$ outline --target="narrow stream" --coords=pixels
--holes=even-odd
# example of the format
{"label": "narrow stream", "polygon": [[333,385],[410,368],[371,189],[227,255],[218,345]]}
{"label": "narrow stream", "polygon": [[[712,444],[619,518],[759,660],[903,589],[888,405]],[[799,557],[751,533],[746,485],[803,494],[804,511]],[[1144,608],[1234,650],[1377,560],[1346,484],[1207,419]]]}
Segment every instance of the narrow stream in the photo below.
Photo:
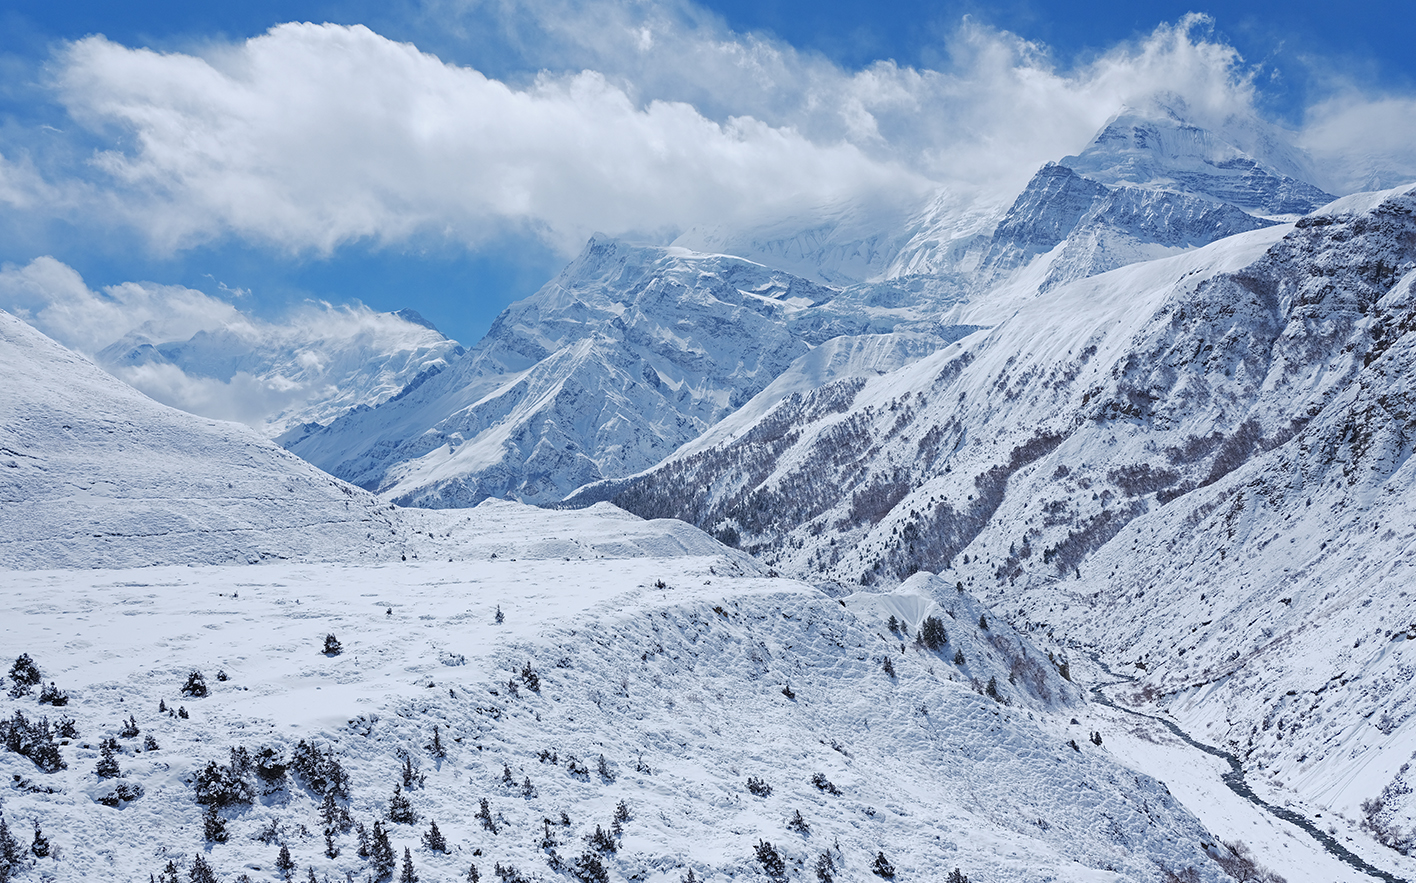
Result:
{"label": "narrow stream", "polygon": [[[1319,842],[1327,852],[1363,874],[1392,883],[1410,883],[1401,878],[1371,865],[1345,847],[1334,837],[1320,829],[1299,813],[1269,804],[1256,796],[1245,780],[1242,764],[1236,756],[1220,749],[1196,741],[1169,720],[1123,707],[1112,701],[1104,692],[1104,688],[1130,682],[1127,678],[1095,685],[1089,691],[1100,704],[1120,711],[1160,723],[1187,744],[1210,755],[1223,759],[1229,766],[1229,771],[1222,775],[1223,782],[1237,795],[1270,814],[1293,824],[1306,832]],[[1112,672],[1093,652],[1090,658],[1111,677],[1121,677]]]}

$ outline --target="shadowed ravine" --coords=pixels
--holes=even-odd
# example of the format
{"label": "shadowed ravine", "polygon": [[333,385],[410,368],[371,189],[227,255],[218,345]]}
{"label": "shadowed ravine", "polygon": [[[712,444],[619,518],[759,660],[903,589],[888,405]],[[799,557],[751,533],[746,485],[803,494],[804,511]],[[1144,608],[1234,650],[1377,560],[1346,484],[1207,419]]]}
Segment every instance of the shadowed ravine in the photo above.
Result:
{"label": "shadowed ravine", "polygon": [[1176,736],[1192,747],[1215,757],[1223,759],[1229,766],[1230,770],[1222,775],[1223,782],[1237,795],[1271,815],[1297,826],[1318,841],[1327,852],[1363,874],[1392,883],[1408,883],[1401,878],[1371,865],[1349,850],[1328,833],[1321,830],[1301,814],[1285,808],[1274,806],[1257,797],[1245,780],[1242,763],[1235,755],[1193,739],[1173,722],[1160,717],[1125,708],[1111,700],[1104,691],[1107,687],[1134,682],[1111,671],[1094,653],[1087,654],[1098,667],[1117,680],[1093,685],[1090,689],[1091,696],[1101,704],[1120,711],[1160,723]]}

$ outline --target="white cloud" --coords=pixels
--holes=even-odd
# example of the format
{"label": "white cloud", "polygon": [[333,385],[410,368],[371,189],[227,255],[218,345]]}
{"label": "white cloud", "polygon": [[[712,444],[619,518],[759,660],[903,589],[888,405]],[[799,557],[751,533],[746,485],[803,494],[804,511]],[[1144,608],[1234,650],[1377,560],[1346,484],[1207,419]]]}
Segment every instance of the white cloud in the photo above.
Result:
{"label": "white cloud", "polygon": [[1342,193],[1389,188],[1416,181],[1416,98],[1395,96],[1369,97],[1346,88],[1342,93],[1311,108],[1300,135],[1300,143],[1314,156],[1323,178],[1318,183],[1332,192]]}
{"label": "white cloud", "polygon": [[49,336],[71,348],[91,356],[129,334],[138,333],[158,341],[184,340],[201,330],[248,326],[248,322],[233,306],[192,289],[146,283],[126,283],[110,287],[103,294],[89,289],[77,271],[52,257],[43,256],[22,267],[7,264],[0,268],[0,306],[17,314]]}
{"label": "white cloud", "polygon": [[[871,202],[910,208],[932,189],[1010,197],[1042,163],[1079,150],[1111,114],[1163,92],[1181,98],[1199,124],[1255,119],[1256,70],[1210,34],[1208,18],[1192,15],[1068,70],[1057,66],[1045,47],[965,20],[942,46],[936,70],[884,61],[853,71],[765,36],[732,32],[719,19],[684,0],[528,3],[451,1],[429,5],[440,26],[463,27],[467,45],[508,48],[540,73],[506,72],[501,81],[358,27],[286,23],[246,42],[213,44],[198,54],[160,53],[90,37],[68,45],[55,60],[54,91],[85,136],[107,145],[92,157],[90,179],[61,205],[84,205],[93,215],[138,231],[160,252],[231,236],[294,253],[327,253],[346,243],[391,244],[427,235],[482,248],[508,231],[537,236],[563,252],[574,252],[592,231],[666,239],[689,227],[760,225],[826,206]],[[1348,99],[1317,110],[1303,137],[1322,164],[1324,184],[1355,187],[1342,151],[1377,144],[1368,164],[1388,175],[1416,167],[1407,140],[1388,134],[1387,106],[1368,103],[1357,113]],[[36,207],[41,187],[28,165],[0,165],[0,199]]]}
{"label": "white cloud", "polygon": [[[185,287],[129,282],[94,292],[74,269],[51,257],[41,257],[24,266],[0,266],[0,306],[18,315],[49,336],[91,358],[111,373],[158,401],[204,416],[241,421],[274,434],[295,423],[325,420],[359,403],[371,404],[393,395],[422,370],[450,357],[453,344],[435,332],[391,314],[375,312],[362,305],[302,304],[276,322],[253,317],[224,301]],[[163,356],[138,349],[145,345],[163,347]]]}

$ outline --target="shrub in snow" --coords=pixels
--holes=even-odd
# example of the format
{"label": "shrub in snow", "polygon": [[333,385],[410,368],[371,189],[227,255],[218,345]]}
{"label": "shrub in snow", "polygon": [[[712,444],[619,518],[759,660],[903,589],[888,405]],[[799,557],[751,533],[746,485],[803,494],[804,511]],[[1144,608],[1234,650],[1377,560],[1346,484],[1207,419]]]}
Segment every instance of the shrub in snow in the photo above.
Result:
{"label": "shrub in snow", "polygon": [[73,739],[77,737],[77,726],[75,720],[66,716],[60,719],[56,727],[57,732],[60,738],[67,739]]}
{"label": "shrub in snow", "polygon": [[837,796],[841,794],[840,790],[826,778],[824,774],[820,772],[815,772],[811,779],[811,784],[821,791],[827,793]]}
{"label": "shrub in snow", "polygon": [[436,758],[442,759],[446,757],[446,748],[440,736],[440,728],[434,724],[434,731],[432,741],[427,747],[431,754]]}
{"label": "shrub in snow", "polygon": [[42,678],[39,670],[31,657],[26,653],[22,653],[15,661],[9,672],[9,677],[11,681],[10,694],[14,699],[28,694],[36,685],[40,684]]}
{"label": "shrub in snow", "polygon": [[609,874],[600,856],[592,851],[586,851],[574,862],[574,872],[576,877],[584,883],[609,883]]}
{"label": "shrub in snow", "polygon": [[0,738],[6,750],[27,757],[42,771],[49,773],[68,768],[53,740],[53,733],[46,717],[32,723],[22,712],[17,711],[10,720],[0,720]]}
{"label": "shrub in snow", "polygon": [[607,759],[602,753],[598,758],[597,769],[598,773],[601,778],[609,782],[615,781],[615,776],[609,767]]}
{"label": "shrub in snow", "polygon": [[766,874],[774,879],[781,880],[786,878],[786,866],[784,858],[769,842],[760,840],[755,848],[755,856]]}
{"label": "shrub in snow", "polygon": [[891,658],[888,655],[883,658],[882,666],[885,673],[892,679],[896,677],[896,672]]}
{"label": "shrub in snow", "polygon": [[1221,848],[1211,855],[1224,872],[1236,880],[1255,883],[1286,883],[1285,878],[1256,862],[1248,846],[1241,841],[1221,841]]}
{"label": "shrub in snow", "polygon": [[253,756],[253,762],[255,774],[265,787],[268,793],[282,784],[288,767],[282,751],[272,746],[262,746],[256,750]]}
{"label": "shrub in snow", "polygon": [[160,746],[152,735],[150,734],[144,736],[143,745],[143,751],[154,751],[159,750]]}
{"label": "shrub in snow", "polygon": [[50,853],[51,849],[49,839],[43,835],[41,828],[36,822],[34,829],[34,834],[31,849],[32,854],[39,858],[47,857]]}
{"label": "shrub in snow", "polygon": [[209,691],[203,674],[198,670],[193,670],[189,675],[187,680],[181,689],[182,694],[186,696],[197,698],[205,697],[209,695]]}
{"label": "shrub in snow", "polygon": [[119,731],[119,736],[123,738],[135,738],[140,734],[140,730],[136,723],[135,717],[131,715]]}
{"label": "shrub in snow", "polygon": [[505,883],[528,883],[527,879],[512,865],[503,866],[499,862],[494,865],[494,873]]}
{"label": "shrub in snow", "polygon": [[137,784],[119,781],[105,793],[95,799],[98,803],[111,807],[117,808],[128,802],[135,800],[142,796],[143,792],[142,788]]}
{"label": "shrub in snow", "polygon": [[325,656],[332,657],[342,654],[342,645],[334,634],[327,634],[325,637],[322,651]]}
{"label": "shrub in snow", "polygon": [[878,851],[876,857],[871,866],[872,873],[884,879],[894,879],[896,874],[896,870],[892,864],[887,860],[882,851]]}
{"label": "shrub in snow", "polygon": [[769,796],[772,792],[772,787],[760,778],[751,776],[747,779],[747,788],[754,796],[763,797]]}
{"label": "shrub in snow", "polygon": [[969,878],[960,871],[957,867],[951,871],[946,880],[946,883],[970,883]]}
{"label": "shrub in snow", "polygon": [[961,666],[965,664],[965,658],[961,650],[956,648],[956,652],[953,658],[953,663],[957,666]]}
{"label": "shrub in snow", "polygon": [[216,677],[218,682],[224,682],[228,681],[228,676],[224,670],[218,670]]}
{"label": "shrub in snow", "polygon": [[197,775],[194,784],[198,804],[222,808],[232,805],[250,805],[256,796],[251,779],[252,765],[250,755],[243,747],[231,748],[231,763],[223,766],[211,760]]}
{"label": "shrub in snow", "polygon": [[572,777],[580,778],[588,781],[589,775],[589,769],[573,755],[568,755],[566,763],[567,770]]}
{"label": "shrub in snow", "polygon": [[337,858],[340,853],[339,847],[335,844],[332,830],[326,829],[324,833],[325,843],[325,854],[327,858],[332,859]]}
{"label": "shrub in snow", "polygon": [[829,850],[822,852],[818,858],[814,866],[815,875],[820,883],[834,883],[836,869],[834,861]]}
{"label": "shrub in snow", "polygon": [[177,716],[181,719],[189,719],[189,714],[184,706],[179,706],[177,712]]}
{"label": "shrub in snow", "polygon": [[338,798],[349,799],[349,778],[331,751],[321,748],[316,744],[301,740],[292,753],[290,767],[311,791],[321,795],[331,790]]}
{"label": "shrub in snow", "polygon": [[593,834],[587,835],[586,840],[590,848],[600,853],[613,853],[617,850],[617,846],[613,838],[603,830],[601,826],[597,825]]}
{"label": "shrub in snow", "polygon": [[985,695],[997,701],[1001,702],[1002,698],[999,692],[995,677],[991,676],[985,688]]}
{"label": "shrub in snow", "polygon": [[480,875],[475,863],[470,865],[467,875],[465,877],[465,883],[480,883]]}
{"label": "shrub in snow", "polygon": [[59,690],[52,681],[48,686],[42,688],[39,697],[39,704],[49,704],[57,707],[67,705],[69,698],[67,694]]}
{"label": "shrub in snow", "polygon": [[614,816],[614,821],[623,823],[629,821],[631,816],[628,806],[624,800],[620,800],[617,805]]}
{"label": "shrub in snow", "polygon": [[979,628],[982,630],[988,630],[989,626],[985,615],[981,614],[979,620]]}
{"label": "shrub in snow", "polygon": [[0,815],[0,880],[7,879],[21,862],[23,858],[19,842],[10,832],[3,815]]}
{"label": "shrub in snow", "polygon": [[504,614],[498,604],[495,610],[494,619],[495,623],[499,625],[504,623]]}
{"label": "shrub in snow", "polygon": [[540,682],[539,677],[528,661],[521,671],[521,678],[524,685],[530,690],[534,692],[539,692],[540,688]]}
{"label": "shrub in snow", "polygon": [[809,833],[810,829],[809,825],[802,815],[799,810],[796,810],[792,819],[787,822],[787,827],[791,830],[804,835]]}

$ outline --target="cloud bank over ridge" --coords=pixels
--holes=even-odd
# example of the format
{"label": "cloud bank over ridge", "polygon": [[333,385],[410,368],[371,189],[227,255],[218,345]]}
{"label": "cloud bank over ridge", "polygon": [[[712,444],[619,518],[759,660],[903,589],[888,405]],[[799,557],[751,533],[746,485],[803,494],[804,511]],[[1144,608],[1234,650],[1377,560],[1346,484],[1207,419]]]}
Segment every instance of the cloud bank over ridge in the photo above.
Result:
{"label": "cloud bank over ridge", "polygon": [[[1012,193],[1045,161],[1078,149],[1118,109],[1164,92],[1180,97],[1199,124],[1256,117],[1256,69],[1211,35],[1209,19],[1193,15],[1066,71],[1057,67],[1045,47],[966,21],[947,40],[938,70],[881,62],[853,71],[761,35],[737,34],[689,5],[625,4],[501,6],[502,39],[528,29],[556,55],[587,67],[495,79],[357,26],[290,23],[245,41],[209,44],[199,51],[160,53],[91,36],[63,46],[53,60],[48,88],[85,137],[99,145],[83,164],[46,163],[45,157],[10,149],[0,164],[0,199],[18,211],[83,215],[138,234],[159,254],[229,237],[289,254],[325,254],[350,243],[382,246],[430,237],[478,249],[511,229],[571,254],[593,230],[665,241],[691,226],[750,224],[844,204],[914,205],[938,188],[1000,194]],[[1350,96],[1315,110],[1311,130],[1294,135],[1330,166],[1319,182],[1343,190],[1416,170],[1408,136],[1385,109],[1401,97],[1364,100]],[[1365,180],[1336,159],[1354,142],[1373,146]]]}

